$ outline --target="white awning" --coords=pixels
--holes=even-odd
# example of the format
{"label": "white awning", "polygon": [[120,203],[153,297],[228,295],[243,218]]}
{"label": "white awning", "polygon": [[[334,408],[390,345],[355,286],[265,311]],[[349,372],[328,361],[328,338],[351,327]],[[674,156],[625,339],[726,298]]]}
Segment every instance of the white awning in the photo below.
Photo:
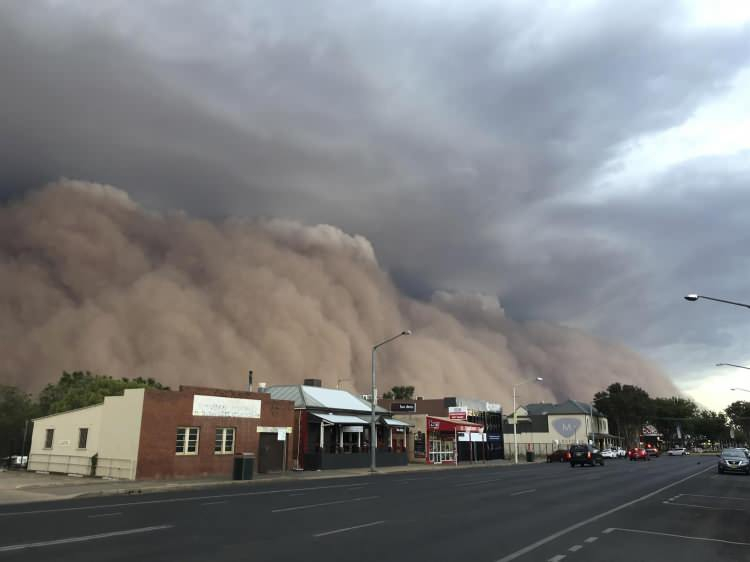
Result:
{"label": "white awning", "polygon": [[410,427],[413,425],[402,421],[390,418],[383,418],[383,420],[387,426],[400,427]]}
{"label": "white awning", "polygon": [[363,425],[366,423],[360,418],[355,416],[349,415],[325,414],[318,413],[314,413],[313,415],[328,423],[332,424],[355,425]]}

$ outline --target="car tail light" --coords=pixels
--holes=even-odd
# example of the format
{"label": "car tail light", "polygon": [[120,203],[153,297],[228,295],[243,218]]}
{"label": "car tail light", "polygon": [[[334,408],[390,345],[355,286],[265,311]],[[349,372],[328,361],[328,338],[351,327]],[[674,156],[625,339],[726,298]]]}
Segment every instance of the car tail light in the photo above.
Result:
{"label": "car tail light", "polygon": [[588,452],[587,454],[587,458],[590,459],[591,459],[592,455],[591,452]]}

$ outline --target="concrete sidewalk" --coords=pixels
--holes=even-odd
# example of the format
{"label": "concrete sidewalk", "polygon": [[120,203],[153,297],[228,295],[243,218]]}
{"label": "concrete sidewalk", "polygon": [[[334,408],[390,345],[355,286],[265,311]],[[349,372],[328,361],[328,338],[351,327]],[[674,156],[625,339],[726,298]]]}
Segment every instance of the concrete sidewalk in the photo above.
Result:
{"label": "concrete sidewalk", "polygon": [[[505,459],[472,463],[468,462],[457,465],[431,465],[416,463],[405,466],[380,468],[374,476],[367,468],[357,469],[317,471],[290,471],[284,474],[256,474],[254,479],[249,481],[234,481],[227,477],[207,477],[199,479],[181,480],[112,480],[97,478],[70,476],[58,474],[48,474],[15,470],[0,472],[0,505],[7,504],[57,500],[108,495],[124,495],[208,488],[219,486],[251,486],[263,483],[305,481],[349,477],[376,476],[382,474],[405,473],[420,473],[473,468],[513,466],[512,462]],[[519,463],[519,465],[531,465],[536,463]]]}

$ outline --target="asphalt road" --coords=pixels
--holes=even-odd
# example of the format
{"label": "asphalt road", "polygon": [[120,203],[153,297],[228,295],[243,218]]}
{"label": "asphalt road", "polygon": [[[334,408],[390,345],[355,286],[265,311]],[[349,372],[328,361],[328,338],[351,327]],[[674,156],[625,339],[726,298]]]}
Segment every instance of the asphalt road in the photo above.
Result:
{"label": "asphalt road", "polygon": [[663,457],[650,462],[608,461],[604,467],[576,467],[560,464],[468,469],[257,485],[249,488],[213,488],[207,491],[89,499],[7,506],[0,510],[0,560],[62,561],[151,560],[353,561],[432,560],[499,562],[540,560],[593,562],[626,560],[733,561],[750,560],[750,476],[716,474],[716,459],[709,457]]}

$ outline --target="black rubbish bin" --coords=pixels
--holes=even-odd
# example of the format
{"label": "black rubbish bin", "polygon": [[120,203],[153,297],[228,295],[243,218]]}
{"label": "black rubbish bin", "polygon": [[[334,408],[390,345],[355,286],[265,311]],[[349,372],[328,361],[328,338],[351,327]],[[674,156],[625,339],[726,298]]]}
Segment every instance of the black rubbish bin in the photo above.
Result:
{"label": "black rubbish bin", "polygon": [[534,458],[535,454],[533,451],[527,451],[526,454],[526,458],[527,462],[534,462]]}
{"label": "black rubbish bin", "polygon": [[255,454],[251,453],[241,453],[243,454],[236,455],[234,459],[233,472],[233,480],[249,480],[253,479],[255,464]]}

